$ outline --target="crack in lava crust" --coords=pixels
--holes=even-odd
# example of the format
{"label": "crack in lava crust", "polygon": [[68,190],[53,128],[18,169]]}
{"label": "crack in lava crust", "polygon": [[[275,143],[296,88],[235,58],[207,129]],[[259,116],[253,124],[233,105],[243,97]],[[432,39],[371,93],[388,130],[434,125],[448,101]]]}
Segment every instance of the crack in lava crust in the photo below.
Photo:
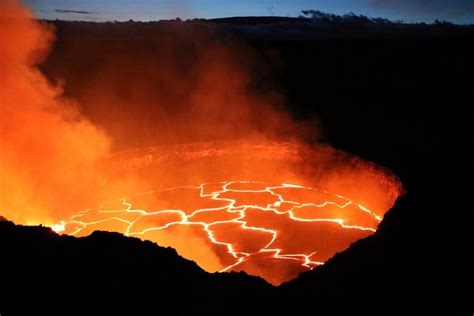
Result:
{"label": "crack in lava crust", "polygon": [[[53,226],[54,230],[77,236],[89,235],[93,230],[115,231],[153,241],[161,245],[172,246],[183,256],[196,261],[200,266],[209,271],[245,271],[250,274],[259,275],[275,285],[297,276],[301,272],[322,264],[337,252],[345,249],[353,242],[374,232],[381,218],[367,208],[340,195],[333,195],[319,189],[291,184],[270,185],[256,181],[230,181],[172,188],[145,192],[121,199],[116,205],[102,205],[98,208],[81,211],[67,220]],[[208,262],[212,255],[192,252],[202,246],[202,242],[216,254],[218,264]]]}

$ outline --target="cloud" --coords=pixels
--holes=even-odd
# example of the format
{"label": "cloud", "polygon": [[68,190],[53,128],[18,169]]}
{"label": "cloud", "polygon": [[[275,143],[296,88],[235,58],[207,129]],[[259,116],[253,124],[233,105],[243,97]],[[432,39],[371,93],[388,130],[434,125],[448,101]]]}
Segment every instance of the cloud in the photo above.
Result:
{"label": "cloud", "polygon": [[65,10],[57,9],[54,11],[61,13],[67,13],[84,14],[93,14],[93,12],[89,11],[73,10]]}
{"label": "cloud", "polygon": [[376,9],[387,9],[404,13],[408,13],[436,15],[447,17],[456,17],[474,14],[474,0],[369,0],[369,4]]}

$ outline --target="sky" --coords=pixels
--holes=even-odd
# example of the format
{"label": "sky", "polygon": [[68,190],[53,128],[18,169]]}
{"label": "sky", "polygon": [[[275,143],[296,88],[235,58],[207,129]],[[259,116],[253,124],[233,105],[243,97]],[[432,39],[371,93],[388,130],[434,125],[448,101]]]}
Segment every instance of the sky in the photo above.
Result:
{"label": "sky", "polygon": [[182,19],[197,18],[210,18],[236,16],[299,16],[302,10],[314,9],[336,14],[345,14],[351,12],[372,17],[380,17],[408,22],[431,22],[436,19],[449,21],[461,24],[474,24],[474,0],[240,0],[236,1],[222,0],[23,0],[26,4],[30,6],[40,18],[51,19],[96,21],[123,21],[130,20],[145,21],[167,19],[172,19],[178,17]]}

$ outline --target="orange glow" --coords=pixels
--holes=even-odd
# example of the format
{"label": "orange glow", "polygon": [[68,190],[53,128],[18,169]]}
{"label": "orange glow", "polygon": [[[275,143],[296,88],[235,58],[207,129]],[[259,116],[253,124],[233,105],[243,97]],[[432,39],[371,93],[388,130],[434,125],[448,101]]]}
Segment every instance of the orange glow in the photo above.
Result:
{"label": "orange glow", "polygon": [[55,224],[50,227],[54,232],[59,233],[64,232],[65,230],[65,224],[64,222],[60,222],[62,223]]}
{"label": "orange glow", "polygon": [[[81,115],[75,103],[62,97],[60,87],[51,85],[35,66],[39,61],[43,60],[54,37],[52,27],[34,20],[28,10],[18,5],[16,1],[0,0],[0,196],[0,209],[7,218],[18,223],[38,222],[48,224],[61,218],[54,214],[63,206],[69,204],[74,207],[83,207],[84,198],[80,192],[91,186],[99,186],[103,181],[95,171],[95,163],[108,152],[109,139],[85,117]],[[94,197],[88,202],[107,197],[99,195]]]}
{"label": "orange glow", "polygon": [[[13,0],[0,0],[0,209],[3,216],[19,224],[39,223],[50,226],[54,231],[83,237],[95,230],[116,231],[176,248],[180,255],[193,260],[208,271],[243,270],[278,284],[320,264],[355,241],[373,233],[384,214],[402,191],[399,179],[387,170],[333,148],[316,144],[312,126],[293,120],[282,108],[283,96],[254,84],[251,74],[263,69],[250,49],[238,41],[221,42],[216,30],[193,30],[178,24],[157,35],[154,50],[134,49],[127,45],[100,47],[102,55],[89,59],[104,62],[67,83],[51,84],[56,79],[61,83],[63,78],[47,78],[36,68],[51,47],[54,37],[53,27],[33,19],[31,12]],[[93,40],[86,49],[65,40],[55,62],[63,69],[97,51]],[[66,98],[63,94],[63,84],[77,93],[76,100]],[[100,207],[75,212],[101,203]]]}

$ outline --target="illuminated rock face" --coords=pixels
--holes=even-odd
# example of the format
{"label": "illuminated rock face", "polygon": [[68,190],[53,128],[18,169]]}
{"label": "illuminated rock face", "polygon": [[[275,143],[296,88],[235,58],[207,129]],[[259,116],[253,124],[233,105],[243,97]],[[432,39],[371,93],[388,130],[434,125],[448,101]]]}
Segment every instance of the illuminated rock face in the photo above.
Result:
{"label": "illuminated rock face", "polygon": [[318,189],[294,184],[277,184],[254,181],[231,181],[178,187],[146,192],[127,197],[112,203],[104,204],[97,208],[80,212],[53,228],[58,231],[77,236],[85,236],[96,230],[114,231],[156,242],[160,245],[173,247],[183,256],[196,262],[207,271],[244,271],[253,275],[259,275],[271,283],[278,284],[296,277],[300,273],[323,263],[337,252],[343,251],[353,242],[374,233],[382,217],[356,201]]}

